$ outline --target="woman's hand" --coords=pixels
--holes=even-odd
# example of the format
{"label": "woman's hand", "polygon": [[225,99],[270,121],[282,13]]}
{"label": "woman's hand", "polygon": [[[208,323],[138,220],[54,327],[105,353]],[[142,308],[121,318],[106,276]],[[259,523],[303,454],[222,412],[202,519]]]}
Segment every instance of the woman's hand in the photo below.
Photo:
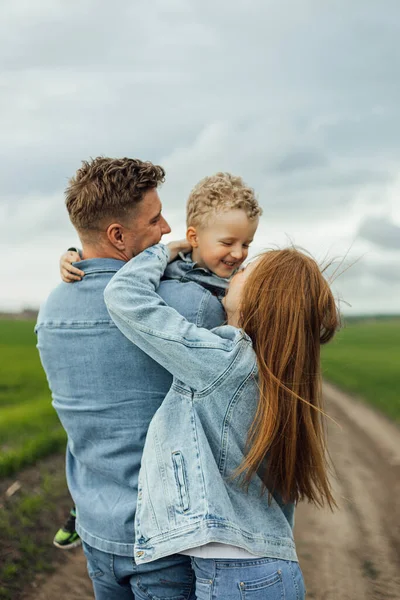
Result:
{"label": "woman's hand", "polygon": [[171,262],[176,259],[180,252],[187,253],[191,251],[192,250],[192,246],[191,245],[186,239],[181,239],[183,240],[173,241],[167,244],[168,249],[169,247],[170,253],[170,257],[169,262]]}
{"label": "woman's hand", "polygon": [[74,281],[80,281],[85,274],[83,271],[73,266],[72,263],[78,262],[81,260],[79,254],[74,251],[67,251],[61,256],[60,261],[60,272],[62,280],[67,283],[70,283]]}

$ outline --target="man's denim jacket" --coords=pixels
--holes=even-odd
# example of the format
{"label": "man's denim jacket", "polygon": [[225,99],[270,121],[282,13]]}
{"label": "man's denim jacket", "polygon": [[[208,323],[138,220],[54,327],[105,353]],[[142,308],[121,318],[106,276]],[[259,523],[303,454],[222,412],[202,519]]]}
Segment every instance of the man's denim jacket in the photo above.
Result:
{"label": "man's denim jacket", "polygon": [[283,503],[277,496],[268,503],[268,494],[262,494],[262,484],[258,476],[252,478],[247,494],[232,475],[243,459],[248,431],[258,403],[257,362],[250,338],[241,330],[228,325],[209,331],[192,324],[165,303],[156,291],[167,264],[169,252],[160,244],[145,251],[125,265],[114,277],[105,289],[105,300],[111,316],[124,335],[172,374],[174,378],[171,389],[150,423],[143,453],[139,481],[139,491],[135,525],[135,562],[144,563],[211,542],[225,543],[241,547],[258,556],[297,560],[292,531],[295,505]]}
{"label": "man's denim jacket", "polygon": [[[109,316],[104,301],[103,292],[110,279],[125,263],[115,259],[90,259],[76,264],[87,273],[82,281],[71,284],[62,283],[52,292],[40,311],[37,324],[38,346],[53,398],[53,404],[68,435],[66,465],[68,486],[77,508],[77,530],[82,539],[95,548],[118,555],[134,555],[134,518],[136,509],[138,476],[143,447],[149,423],[168,391],[172,382],[170,373],[122,335]],[[226,316],[219,301],[211,292],[192,282],[182,284],[175,280],[161,282],[159,292],[163,299],[191,321],[202,327],[211,328],[221,324]]]}

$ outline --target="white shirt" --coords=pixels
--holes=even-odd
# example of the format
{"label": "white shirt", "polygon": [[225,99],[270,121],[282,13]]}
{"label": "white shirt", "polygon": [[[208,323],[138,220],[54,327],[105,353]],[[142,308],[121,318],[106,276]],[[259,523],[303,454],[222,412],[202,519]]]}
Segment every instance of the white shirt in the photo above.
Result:
{"label": "white shirt", "polygon": [[189,549],[179,553],[186,555],[206,559],[250,559],[261,558],[239,547],[221,543],[212,542],[201,546]]}

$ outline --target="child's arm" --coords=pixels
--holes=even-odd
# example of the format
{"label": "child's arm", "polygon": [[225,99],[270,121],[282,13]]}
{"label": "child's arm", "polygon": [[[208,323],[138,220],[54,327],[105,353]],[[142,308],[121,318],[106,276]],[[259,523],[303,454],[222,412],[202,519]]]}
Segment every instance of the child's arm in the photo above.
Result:
{"label": "child's arm", "polygon": [[79,262],[81,259],[79,252],[76,248],[69,248],[68,251],[63,254],[60,259],[60,272],[62,280],[67,283],[70,283],[74,281],[80,281],[85,274],[83,271],[73,266],[73,263]]}

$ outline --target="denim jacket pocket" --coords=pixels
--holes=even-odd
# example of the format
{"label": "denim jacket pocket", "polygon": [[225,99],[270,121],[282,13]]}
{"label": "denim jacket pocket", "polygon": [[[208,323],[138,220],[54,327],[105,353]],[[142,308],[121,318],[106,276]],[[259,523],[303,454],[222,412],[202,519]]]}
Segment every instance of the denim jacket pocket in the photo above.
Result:
{"label": "denim jacket pocket", "polygon": [[182,453],[178,451],[172,453],[172,458],[174,470],[176,484],[177,486],[179,499],[181,507],[184,513],[189,510],[190,504],[188,485],[187,476],[184,460]]}

